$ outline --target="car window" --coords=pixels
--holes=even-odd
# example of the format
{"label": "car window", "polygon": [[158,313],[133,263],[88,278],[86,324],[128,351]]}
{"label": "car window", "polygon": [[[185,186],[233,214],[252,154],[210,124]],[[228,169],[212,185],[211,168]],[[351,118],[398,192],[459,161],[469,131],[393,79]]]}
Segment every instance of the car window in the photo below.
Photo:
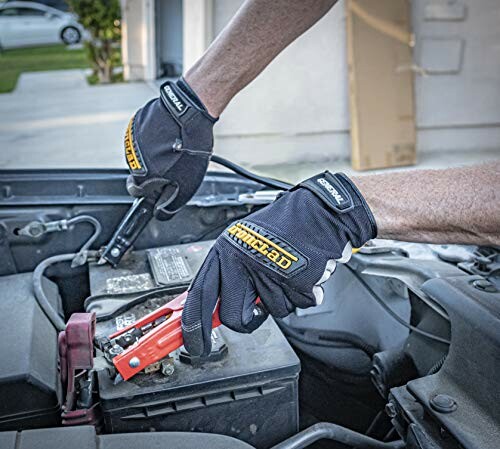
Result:
{"label": "car window", "polygon": [[19,14],[19,12],[17,8],[5,8],[0,10],[0,16],[5,17],[18,16]]}
{"label": "car window", "polygon": [[22,7],[17,7],[15,8],[9,7],[0,9],[0,16],[5,17],[29,16],[45,16],[45,11],[37,9]]}
{"label": "car window", "polygon": [[[42,5],[56,9],[60,11],[67,12],[70,10],[69,5],[67,1],[68,0],[39,0],[35,2],[38,3],[36,4]],[[2,0],[0,0],[0,4],[2,4]],[[9,3],[8,1],[4,3]]]}
{"label": "car window", "polygon": [[18,15],[25,16],[43,16],[47,13],[43,10],[22,7],[18,9]]}

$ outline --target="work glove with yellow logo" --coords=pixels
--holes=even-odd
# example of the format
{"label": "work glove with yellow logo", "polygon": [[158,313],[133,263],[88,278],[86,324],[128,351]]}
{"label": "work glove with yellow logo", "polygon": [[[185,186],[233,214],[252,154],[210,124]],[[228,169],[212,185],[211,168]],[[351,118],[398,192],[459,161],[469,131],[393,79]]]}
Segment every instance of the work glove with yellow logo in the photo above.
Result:
{"label": "work glove with yellow logo", "polygon": [[[323,299],[323,284],[335,270],[337,263],[345,263],[350,259],[353,247],[360,247],[370,239],[376,237],[377,229],[373,215],[358,189],[344,174],[335,174],[324,172],[301,183],[281,195],[271,204],[228,227],[216,241],[190,287],[182,318],[182,327],[185,347],[193,355],[205,355],[210,353],[212,314],[220,297],[219,317],[224,325],[238,332],[252,332],[266,319],[268,312],[276,317],[284,317],[297,307],[306,308],[321,303]],[[260,304],[255,304],[260,297]]]}
{"label": "work glove with yellow logo", "polygon": [[165,82],[160,89],[160,97],[150,101],[133,116],[126,131],[125,140],[125,155],[131,174],[127,182],[127,188],[130,194],[136,197],[148,197],[156,201],[155,216],[159,219],[168,219],[191,199],[203,180],[213,148],[213,126],[217,119],[211,117],[201,101],[182,77],[176,82]]}

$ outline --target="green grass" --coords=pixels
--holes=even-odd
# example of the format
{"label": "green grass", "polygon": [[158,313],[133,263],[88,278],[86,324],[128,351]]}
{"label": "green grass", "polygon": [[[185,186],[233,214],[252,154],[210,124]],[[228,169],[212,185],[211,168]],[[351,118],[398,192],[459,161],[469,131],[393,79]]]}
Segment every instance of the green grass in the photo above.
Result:
{"label": "green grass", "polygon": [[19,75],[23,72],[68,69],[85,68],[89,67],[86,57],[84,49],[75,49],[69,50],[63,45],[21,49],[5,50],[0,53],[0,93],[5,93],[10,92],[15,88]]}

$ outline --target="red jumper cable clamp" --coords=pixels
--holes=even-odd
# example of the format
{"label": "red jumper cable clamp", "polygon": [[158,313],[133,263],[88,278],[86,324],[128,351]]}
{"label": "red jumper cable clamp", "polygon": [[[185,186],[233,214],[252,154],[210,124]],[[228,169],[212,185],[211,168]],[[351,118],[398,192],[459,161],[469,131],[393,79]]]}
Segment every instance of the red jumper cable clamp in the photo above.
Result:
{"label": "red jumper cable clamp", "polygon": [[[181,322],[182,313],[187,295],[187,291],[166,304],[132,324],[116,332],[109,337],[111,348],[110,352],[114,352],[112,360],[114,365],[123,379],[127,380],[150,365],[162,359],[183,345]],[[221,324],[218,311],[219,304],[218,302],[212,318],[212,327],[216,328]]]}

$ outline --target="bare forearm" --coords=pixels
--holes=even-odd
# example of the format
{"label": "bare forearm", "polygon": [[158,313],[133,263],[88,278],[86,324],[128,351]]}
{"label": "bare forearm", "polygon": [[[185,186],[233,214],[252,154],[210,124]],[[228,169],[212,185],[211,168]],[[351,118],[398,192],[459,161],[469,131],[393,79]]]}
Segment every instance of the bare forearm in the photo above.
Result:
{"label": "bare forearm", "polygon": [[336,0],[247,0],[197,63],[186,73],[185,78],[204,103],[211,115],[218,117],[233,97],[261,73],[266,66],[286,47],[315,23],[335,4]]}
{"label": "bare forearm", "polygon": [[500,161],[479,166],[441,170],[419,170],[385,174],[354,177],[354,181],[367,201],[374,214],[379,230],[378,237],[408,241],[435,243],[455,243],[485,245],[500,245]]}

